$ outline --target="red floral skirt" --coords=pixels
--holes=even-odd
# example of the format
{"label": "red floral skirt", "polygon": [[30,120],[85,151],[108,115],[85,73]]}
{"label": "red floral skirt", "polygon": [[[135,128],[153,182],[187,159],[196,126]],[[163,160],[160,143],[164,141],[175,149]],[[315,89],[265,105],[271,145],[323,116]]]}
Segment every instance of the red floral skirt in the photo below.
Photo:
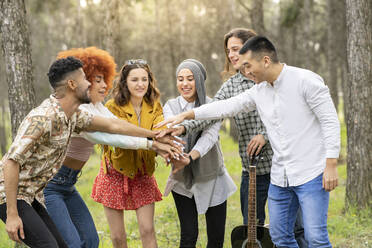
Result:
{"label": "red floral skirt", "polygon": [[156,180],[154,176],[149,176],[146,174],[139,173],[132,179],[118,172],[108,162],[106,175],[102,166],[105,166],[103,161],[101,161],[101,165],[99,173],[94,182],[91,196],[93,200],[102,204],[107,207],[120,210],[135,210],[143,206],[162,200],[162,195],[158,187]]}

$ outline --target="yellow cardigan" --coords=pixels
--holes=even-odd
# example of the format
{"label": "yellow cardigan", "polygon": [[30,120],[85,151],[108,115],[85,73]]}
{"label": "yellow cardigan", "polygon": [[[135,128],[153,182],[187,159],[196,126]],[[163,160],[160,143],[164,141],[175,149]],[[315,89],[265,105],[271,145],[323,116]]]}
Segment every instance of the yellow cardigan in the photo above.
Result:
{"label": "yellow cardigan", "polygon": [[[109,147],[105,145],[104,148],[104,163],[106,160],[110,161],[113,166],[117,171],[130,178],[133,179],[138,172],[144,173],[143,164],[145,165],[146,173],[150,176],[152,175],[155,169],[155,158],[156,154],[154,151],[144,150],[133,150]],[[141,113],[140,124],[139,126],[137,116],[131,103],[130,102],[124,106],[118,106],[112,98],[105,105],[113,114],[119,118],[146,129],[155,130],[152,126],[164,120],[162,107],[159,101],[154,102],[153,106],[150,105],[143,99]],[[107,166],[105,162],[104,170],[107,174]]]}

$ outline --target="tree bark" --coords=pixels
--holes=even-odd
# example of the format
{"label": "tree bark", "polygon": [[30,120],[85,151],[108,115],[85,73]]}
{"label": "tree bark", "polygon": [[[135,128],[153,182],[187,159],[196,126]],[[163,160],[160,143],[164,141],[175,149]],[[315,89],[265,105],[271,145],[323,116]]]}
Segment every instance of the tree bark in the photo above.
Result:
{"label": "tree bark", "polygon": [[11,122],[13,139],[21,122],[27,114],[35,105],[35,94],[33,84],[32,64],[30,42],[28,27],[26,20],[26,12],[25,5],[23,0],[3,0],[0,4],[1,11],[0,14],[0,25],[2,44],[2,49],[5,61],[6,69],[6,75],[8,86],[8,91],[9,105],[11,116]]}
{"label": "tree bark", "polygon": [[340,65],[337,62],[337,37],[339,36],[338,31],[339,21],[336,17],[337,13],[337,4],[342,1],[336,0],[327,0],[328,24],[328,30],[327,34],[328,38],[327,61],[328,77],[327,84],[329,87],[331,96],[334,104],[338,111],[338,84],[337,69]]}
{"label": "tree bark", "polygon": [[265,34],[264,21],[264,16],[263,5],[264,1],[262,0],[255,0],[253,1],[252,2],[252,8],[250,12],[250,17],[252,25],[252,27],[258,34],[263,35]]}
{"label": "tree bark", "polygon": [[105,1],[105,10],[106,14],[105,19],[105,34],[104,43],[105,49],[117,60],[117,62],[120,57],[120,51],[119,47],[120,39],[119,33],[120,28],[119,15],[119,1],[117,0],[109,0]]}
{"label": "tree bark", "polygon": [[[0,3],[1,10],[0,15],[0,25],[2,44],[2,49],[6,66],[6,75],[8,86],[8,91],[9,105],[11,116],[12,135],[14,139],[18,128],[23,119],[34,106],[35,104],[35,94],[33,86],[33,79],[30,41],[28,27],[26,20],[26,12],[25,5],[23,0],[5,0]],[[23,244],[17,244],[16,242],[15,247],[28,247]]]}
{"label": "tree bark", "polygon": [[347,170],[348,172],[346,190],[346,206],[357,205],[359,208],[372,206],[372,134],[372,66],[372,13],[371,15],[372,4],[370,0],[346,0],[347,30],[348,82],[347,95],[349,104],[346,118],[347,122],[347,146],[348,150],[347,161]]}

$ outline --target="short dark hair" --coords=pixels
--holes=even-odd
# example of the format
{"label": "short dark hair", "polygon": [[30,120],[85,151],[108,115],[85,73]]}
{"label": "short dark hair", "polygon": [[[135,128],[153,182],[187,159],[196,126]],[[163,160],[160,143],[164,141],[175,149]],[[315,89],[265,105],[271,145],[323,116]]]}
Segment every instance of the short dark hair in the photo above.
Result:
{"label": "short dark hair", "polygon": [[274,63],[280,62],[279,61],[277,55],[276,50],[272,42],[267,38],[263,36],[254,36],[246,41],[241,49],[240,48],[239,54],[244,54],[250,51],[256,55],[260,56],[261,55],[268,55]]}
{"label": "short dark hair", "polygon": [[58,86],[58,83],[64,79],[68,73],[72,72],[78,69],[83,67],[83,63],[78,59],[74,57],[70,56],[69,57],[56,60],[50,67],[48,72],[47,75],[49,79],[49,81],[51,85],[54,89]]}

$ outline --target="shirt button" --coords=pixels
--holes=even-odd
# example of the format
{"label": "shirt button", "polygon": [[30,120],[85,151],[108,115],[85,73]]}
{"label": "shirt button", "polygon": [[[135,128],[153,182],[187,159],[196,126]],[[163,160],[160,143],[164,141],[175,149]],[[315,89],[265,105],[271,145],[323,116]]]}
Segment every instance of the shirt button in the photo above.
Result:
{"label": "shirt button", "polygon": [[122,168],[118,169],[121,171],[124,169]]}

